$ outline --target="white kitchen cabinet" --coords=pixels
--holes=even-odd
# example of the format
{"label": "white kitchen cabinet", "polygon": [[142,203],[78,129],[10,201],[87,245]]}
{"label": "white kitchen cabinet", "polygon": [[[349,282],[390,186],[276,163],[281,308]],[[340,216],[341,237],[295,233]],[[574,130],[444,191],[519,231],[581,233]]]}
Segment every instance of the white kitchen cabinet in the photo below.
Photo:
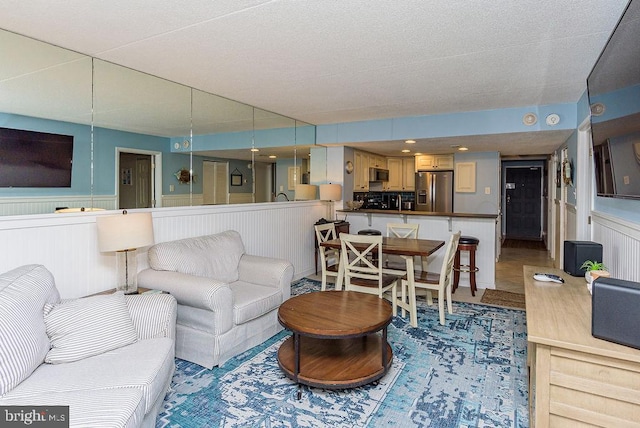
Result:
{"label": "white kitchen cabinet", "polygon": [[386,186],[385,190],[396,191],[415,191],[415,162],[414,158],[388,158],[387,163],[389,171],[389,181]]}
{"label": "white kitchen cabinet", "polygon": [[415,161],[415,171],[422,170],[450,170],[454,168],[454,159],[453,155],[424,155],[416,156]]}
{"label": "white kitchen cabinet", "polygon": [[359,192],[365,192],[369,190],[369,157],[367,153],[358,151],[354,151],[354,191]]}
{"label": "white kitchen cabinet", "polygon": [[455,175],[455,191],[459,193],[475,193],[476,189],[476,162],[459,162],[456,164]]}

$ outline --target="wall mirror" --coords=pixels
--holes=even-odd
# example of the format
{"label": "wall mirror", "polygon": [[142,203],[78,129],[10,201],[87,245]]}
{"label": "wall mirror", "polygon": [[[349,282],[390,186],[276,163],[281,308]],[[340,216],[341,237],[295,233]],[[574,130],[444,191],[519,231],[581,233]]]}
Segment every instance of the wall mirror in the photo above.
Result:
{"label": "wall mirror", "polygon": [[[308,182],[310,174],[309,149],[315,145],[315,126],[244,104],[9,32],[0,29],[0,49],[6,53],[0,66],[0,126],[74,136],[72,183],[68,188],[0,188],[0,215],[16,215],[50,213],[62,207],[84,207],[105,209],[278,201],[293,200],[294,192],[288,185],[289,169],[293,168],[297,182]],[[240,185],[230,186],[230,172],[237,169],[243,175]],[[180,180],[185,170],[189,173],[191,180]]]}

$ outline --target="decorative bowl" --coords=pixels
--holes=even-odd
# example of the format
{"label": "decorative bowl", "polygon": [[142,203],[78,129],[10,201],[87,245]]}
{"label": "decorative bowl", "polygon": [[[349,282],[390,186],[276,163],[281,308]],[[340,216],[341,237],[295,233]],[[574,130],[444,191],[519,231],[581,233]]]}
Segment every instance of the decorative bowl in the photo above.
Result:
{"label": "decorative bowl", "polygon": [[357,210],[363,206],[364,201],[346,201],[346,205],[349,210]]}

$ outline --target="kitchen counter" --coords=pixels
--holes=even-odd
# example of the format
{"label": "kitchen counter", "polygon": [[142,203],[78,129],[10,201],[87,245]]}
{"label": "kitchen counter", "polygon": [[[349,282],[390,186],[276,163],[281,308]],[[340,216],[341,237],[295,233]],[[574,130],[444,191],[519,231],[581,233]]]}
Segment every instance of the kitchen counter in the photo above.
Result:
{"label": "kitchen counter", "polygon": [[[463,235],[476,237],[479,241],[476,257],[476,264],[480,269],[476,275],[476,283],[479,288],[495,288],[495,263],[499,255],[499,237],[498,215],[494,214],[435,212],[401,210],[367,209],[349,210],[336,210],[336,217],[341,220],[347,220],[350,225],[350,233],[355,234],[364,229],[373,229],[378,230],[385,236],[388,223],[404,223],[419,224],[418,237],[425,239],[442,240],[447,241],[454,232],[461,231]],[[444,251],[439,251],[429,257],[429,267],[438,273],[444,257]],[[461,274],[460,286],[465,287],[469,286],[468,274]],[[469,255],[464,252],[461,263],[466,265]]]}
{"label": "kitchen counter", "polygon": [[376,214],[418,216],[443,217],[467,218],[490,219],[496,219],[498,214],[485,214],[463,213],[439,212],[416,211],[408,210],[400,210],[367,209],[349,210],[344,210],[336,210],[337,212],[347,214],[355,214],[359,213],[366,214]]}

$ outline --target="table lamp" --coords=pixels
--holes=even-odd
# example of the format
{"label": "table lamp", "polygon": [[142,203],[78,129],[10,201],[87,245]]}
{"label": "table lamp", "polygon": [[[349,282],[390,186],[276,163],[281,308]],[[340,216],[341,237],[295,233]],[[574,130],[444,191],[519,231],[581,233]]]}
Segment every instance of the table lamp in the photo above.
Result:
{"label": "table lamp", "polygon": [[148,246],[154,243],[152,220],[151,213],[137,213],[129,214],[125,209],[121,215],[100,217],[96,219],[98,233],[99,251],[104,252],[116,252],[116,261],[117,277],[116,290],[131,294],[137,293],[137,267],[136,252],[137,248]]}
{"label": "table lamp", "polygon": [[317,188],[318,186],[314,185],[306,184],[297,184],[295,188],[295,200],[316,200]]}
{"label": "table lamp", "polygon": [[342,198],[342,189],[340,184],[321,184],[319,187],[320,196],[320,200],[327,201],[331,201],[330,208],[330,212],[329,217],[334,217],[334,211],[333,207],[334,201],[341,200]]}

